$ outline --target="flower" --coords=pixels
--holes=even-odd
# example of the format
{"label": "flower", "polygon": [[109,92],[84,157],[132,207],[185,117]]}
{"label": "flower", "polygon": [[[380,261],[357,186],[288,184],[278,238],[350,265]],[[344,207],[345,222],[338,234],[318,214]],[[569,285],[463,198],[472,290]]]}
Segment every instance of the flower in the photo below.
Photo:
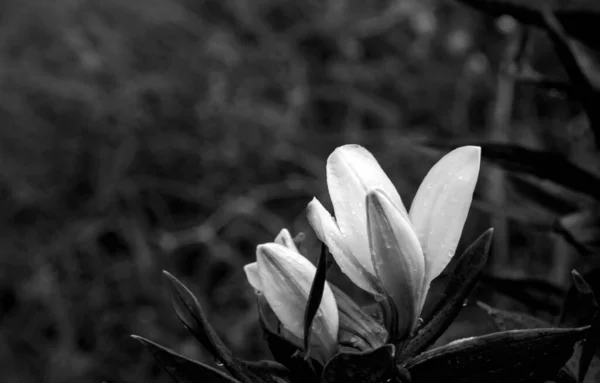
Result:
{"label": "flower", "polygon": [[[304,315],[312,283],[316,273],[316,267],[308,260],[299,253],[288,231],[284,228],[276,239],[276,243],[268,243],[259,245],[256,250],[257,261],[243,267],[248,280],[255,290],[263,294],[271,308],[278,318],[285,329],[290,333],[289,340],[301,347],[304,336]],[[311,345],[315,346],[311,353],[323,364],[337,352],[338,345],[339,315],[335,297],[329,285],[325,283],[320,305],[313,320],[311,335]]]}
{"label": "flower", "polygon": [[409,212],[405,208],[398,192],[370,152],[358,145],[346,145],[336,149],[329,157],[327,163],[327,183],[335,214],[335,220],[315,197],[307,207],[308,220],[320,240],[326,244],[341,269],[355,284],[376,296],[388,296],[395,305],[398,317],[397,334],[405,336],[414,329],[432,280],[440,274],[454,255],[469,209],[480,166],[480,147],[467,146],[456,149],[446,155],[432,167],[417,191]]}

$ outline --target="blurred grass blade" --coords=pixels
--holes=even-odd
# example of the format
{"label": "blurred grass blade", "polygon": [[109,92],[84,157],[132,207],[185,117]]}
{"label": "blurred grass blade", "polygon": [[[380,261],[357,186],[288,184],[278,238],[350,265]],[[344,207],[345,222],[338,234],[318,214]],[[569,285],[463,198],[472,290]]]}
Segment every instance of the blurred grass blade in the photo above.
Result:
{"label": "blurred grass blade", "polygon": [[498,331],[520,330],[524,329],[545,328],[553,327],[551,324],[538,318],[526,314],[520,313],[497,309],[478,301],[477,305],[489,315]]}
{"label": "blurred grass blade", "polygon": [[238,383],[240,382],[228,376],[222,372],[216,369],[188,358],[151,341],[139,336],[132,335],[133,338],[141,342],[153,355],[158,362],[173,378],[177,383],[193,383],[204,382],[219,383],[223,382],[228,383]]}
{"label": "blurred grass blade", "polygon": [[309,358],[310,352],[310,339],[313,320],[319,308],[322,298],[326,281],[327,270],[331,264],[328,260],[328,250],[325,244],[323,243],[321,248],[321,252],[317,264],[317,268],[310,291],[304,316],[304,342],[305,358]]}
{"label": "blurred grass blade", "polygon": [[593,358],[600,345],[600,312],[597,299],[592,289],[582,276],[574,269],[572,273],[574,284],[578,291],[589,300],[596,311],[592,320],[590,331],[584,340],[582,347],[579,363],[578,380],[580,383],[584,382],[587,373]]}
{"label": "blurred grass blade", "polygon": [[378,383],[388,381],[395,367],[394,360],[395,347],[388,344],[377,349],[359,353],[340,353],[334,356],[325,367],[320,382],[325,383],[337,383],[341,382],[348,383]]}
{"label": "blurred grass blade", "polygon": [[471,383],[542,382],[548,379],[552,379],[571,356],[575,343],[583,338],[589,331],[589,327],[564,329],[556,328],[520,330],[507,331],[455,341],[445,346],[424,352],[407,363],[406,367],[410,373],[414,382],[440,383],[451,382]]}
{"label": "blurred grass blade", "polygon": [[490,228],[472,243],[461,256],[455,269],[442,296],[428,318],[424,318],[425,325],[420,329],[414,337],[410,339],[398,356],[403,360],[418,354],[432,344],[448,327],[456,317],[462,308],[465,300],[471,292],[486,263],[492,239],[493,229]]}
{"label": "blurred grass blade", "polygon": [[594,207],[569,214],[562,217],[556,222],[555,229],[560,234],[578,251],[583,255],[600,255],[600,209]]}
{"label": "blurred grass blade", "polygon": [[563,289],[544,280],[536,278],[518,278],[505,276],[487,275],[484,274],[480,280],[485,286],[537,310],[544,310],[552,315],[556,315],[560,312],[565,292]]}
{"label": "blurred grass blade", "polygon": [[518,145],[468,140],[458,140],[449,142],[441,142],[431,141],[426,145],[442,149],[450,149],[465,145],[476,145],[482,147],[482,158],[510,171],[531,174],[542,179],[546,179],[575,191],[579,192],[600,200],[600,178],[572,163],[562,156],[551,152],[526,148]]}
{"label": "blurred grass blade", "polygon": [[569,34],[578,40],[597,50],[600,50],[600,39],[597,39],[597,27],[600,20],[600,3],[595,0],[559,1],[545,0],[457,0],[457,1],[493,16],[509,15],[522,23],[541,27],[545,26],[542,14],[543,7],[550,7],[555,14],[561,25]]}

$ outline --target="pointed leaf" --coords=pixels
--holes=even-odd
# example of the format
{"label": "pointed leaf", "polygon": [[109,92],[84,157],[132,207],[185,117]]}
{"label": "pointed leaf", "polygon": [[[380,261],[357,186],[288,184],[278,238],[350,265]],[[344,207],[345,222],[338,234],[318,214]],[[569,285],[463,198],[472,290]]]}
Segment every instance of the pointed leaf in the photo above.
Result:
{"label": "pointed leaf", "polygon": [[552,327],[552,325],[540,319],[525,314],[502,310],[494,308],[481,302],[477,302],[477,305],[489,315],[498,331],[503,331],[524,329],[547,328]]}
{"label": "pointed leaf", "polygon": [[241,361],[233,356],[231,352],[218,336],[204,315],[198,301],[190,290],[185,287],[179,280],[169,273],[165,271],[163,273],[167,279],[173,305],[177,315],[185,326],[215,358],[216,360],[220,361],[230,374],[235,378],[244,383],[275,382],[274,378],[265,374],[260,366],[255,370],[251,363]]}
{"label": "pointed leaf", "polygon": [[459,340],[442,347],[427,351],[411,360],[405,365],[415,383],[435,383],[440,382],[471,383],[540,382],[553,378],[572,354],[575,343],[583,338],[589,330],[589,326],[584,328],[562,329],[555,328],[545,329],[515,330]]}
{"label": "pointed leaf", "polygon": [[561,155],[551,152],[526,148],[518,145],[487,142],[457,140],[453,142],[429,142],[429,146],[446,149],[470,144],[480,146],[482,150],[482,158],[510,171],[531,174],[542,179],[546,179],[575,191],[583,193],[596,199],[600,199],[600,178],[593,174],[581,168],[569,161]]}
{"label": "pointed leaf", "polygon": [[338,353],[325,367],[321,381],[323,383],[337,383],[341,382],[348,383],[377,383],[384,382],[390,377],[394,370],[394,346],[390,345],[385,345],[375,350],[359,353]]}
{"label": "pointed leaf", "polygon": [[431,345],[448,327],[456,317],[462,308],[464,302],[474,287],[481,272],[485,266],[487,260],[493,233],[493,229],[490,228],[471,244],[461,256],[442,297],[437,304],[429,318],[425,318],[425,324],[414,337],[409,340],[399,356],[402,361],[419,353]]}
{"label": "pointed leaf", "polygon": [[155,343],[142,337],[133,335],[132,337],[142,343],[153,355],[158,362],[174,379],[177,383],[196,383],[200,382],[221,383],[234,383],[239,382],[220,371],[207,365],[200,363]]}
{"label": "pointed leaf", "polygon": [[317,268],[310,291],[304,316],[304,348],[306,351],[306,358],[310,353],[310,338],[312,330],[312,326],[313,320],[319,308],[325,288],[327,271],[331,264],[328,260],[328,250],[323,242],[320,256],[317,263]]}

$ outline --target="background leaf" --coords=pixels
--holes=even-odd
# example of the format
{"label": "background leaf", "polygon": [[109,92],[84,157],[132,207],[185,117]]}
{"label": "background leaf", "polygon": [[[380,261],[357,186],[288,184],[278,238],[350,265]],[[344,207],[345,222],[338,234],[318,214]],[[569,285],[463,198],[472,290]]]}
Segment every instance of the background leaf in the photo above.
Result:
{"label": "background leaf", "polygon": [[552,327],[552,325],[538,318],[526,314],[497,309],[485,304],[482,302],[477,302],[478,306],[487,313],[494,323],[498,331],[504,331],[525,329],[546,328]]}

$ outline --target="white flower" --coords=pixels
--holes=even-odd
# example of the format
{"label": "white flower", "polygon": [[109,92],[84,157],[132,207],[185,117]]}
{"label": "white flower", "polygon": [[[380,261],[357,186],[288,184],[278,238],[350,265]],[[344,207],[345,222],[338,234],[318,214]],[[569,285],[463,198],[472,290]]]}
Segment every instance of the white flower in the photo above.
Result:
{"label": "white flower", "polygon": [[335,214],[335,220],[316,198],[308,204],[308,219],[320,240],[326,244],[343,272],[358,286],[375,295],[386,295],[392,298],[398,309],[400,333],[405,335],[414,328],[432,280],[440,274],[454,255],[469,209],[480,166],[480,148],[473,146],[462,147],[446,154],[429,172],[418,189],[408,214],[397,191],[371,153],[357,145],[348,145],[337,148],[327,160],[327,183]]}
{"label": "white flower", "polygon": [[[262,244],[257,247],[257,261],[244,267],[248,281],[254,289],[263,294],[272,310],[277,316],[284,328],[288,331],[297,339],[304,339],[304,316],[312,283],[316,273],[316,267],[298,252],[288,231],[284,229],[276,239],[277,243]],[[316,347],[311,352],[318,360],[324,363],[336,353],[338,345],[339,315],[335,298],[330,286],[325,283],[322,299],[312,324],[311,341]]]}

